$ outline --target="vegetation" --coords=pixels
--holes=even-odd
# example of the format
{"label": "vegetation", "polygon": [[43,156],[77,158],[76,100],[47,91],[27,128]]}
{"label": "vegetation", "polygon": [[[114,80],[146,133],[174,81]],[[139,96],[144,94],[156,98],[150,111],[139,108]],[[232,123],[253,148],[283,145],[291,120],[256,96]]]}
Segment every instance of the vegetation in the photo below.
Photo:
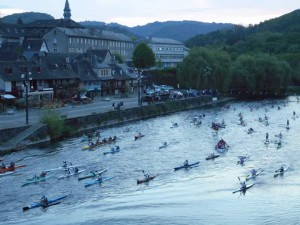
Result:
{"label": "vegetation", "polygon": [[137,45],[133,53],[133,55],[132,60],[134,65],[138,68],[148,68],[155,65],[155,56],[151,48],[145,43],[141,43]]}
{"label": "vegetation", "polygon": [[[300,85],[300,26],[298,22],[300,19],[300,10],[297,10],[281,17],[267,21],[254,26],[244,27],[236,25],[231,29],[215,31],[205,35],[199,35],[189,39],[185,44],[192,49],[200,46],[204,46],[212,52],[225,53],[230,59],[229,64],[225,62],[224,66],[229,66],[230,70],[226,70],[224,74],[225,79],[223,85],[223,90],[230,89],[241,90],[254,93],[284,93],[289,85]],[[200,83],[205,86],[205,68],[209,63],[207,58],[195,54],[193,49],[191,52],[194,59],[187,58],[180,67],[180,75],[183,75],[185,69],[190,80],[186,81],[181,81],[185,86],[190,85],[195,77],[196,81],[194,86],[199,86]],[[220,88],[220,86],[214,86],[214,83],[210,83],[210,87],[216,87]]]}
{"label": "vegetation", "polygon": [[203,48],[199,48],[197,47],[190,50],[190,53],[179,66],[177,76],[180,84],[183,88],[204,89],[210,89],[227,90],[229,85],[230,73],[230,58],[228,54],[223,51],[218,51],[213,49]]}
{"label": "vegetation", "polygon": [[65,120],[61,119],[60,114],[55,111],[51,110],[48,110],[42,115],[41,122],[47,124],[49,132],[49,134],[52,140],[62,137],[66,130],[65,127],[64,121]]}

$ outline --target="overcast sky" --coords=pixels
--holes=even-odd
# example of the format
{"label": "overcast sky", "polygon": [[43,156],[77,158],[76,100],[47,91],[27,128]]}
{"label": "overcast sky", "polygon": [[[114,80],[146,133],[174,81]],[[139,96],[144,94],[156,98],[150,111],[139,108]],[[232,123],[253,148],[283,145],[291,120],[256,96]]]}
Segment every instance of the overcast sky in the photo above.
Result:
{"label": "overcast sky", "polygon": [[[108,23],[115,22],[129,26],[144,25],[151,22],[172,20],[174,21],[191,20],[203,22],[216,22],[240,24],[246,26],[250,24],[256,24],[263,21],[280,16],[300,8],[300,0],[69,0],[70,7],[73,20],[77,22],[88,20],[93,21],[99,21]],[[0,0],[0,17],[14,13],[27,12],[38,12],[47,13],[58,19],[63,18],[63,9],[65,4],[65,0]]]}

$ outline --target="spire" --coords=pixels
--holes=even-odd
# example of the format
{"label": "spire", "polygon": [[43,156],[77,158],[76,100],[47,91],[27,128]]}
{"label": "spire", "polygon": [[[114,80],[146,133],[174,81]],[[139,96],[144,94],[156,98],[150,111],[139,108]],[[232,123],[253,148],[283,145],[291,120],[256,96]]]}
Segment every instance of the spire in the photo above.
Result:
{"label": "spire", "polygon": [[63,17],[64,15],[64,19],[71,19],[71,11],[68,0],[66,0],[65,5],[64,12]]}

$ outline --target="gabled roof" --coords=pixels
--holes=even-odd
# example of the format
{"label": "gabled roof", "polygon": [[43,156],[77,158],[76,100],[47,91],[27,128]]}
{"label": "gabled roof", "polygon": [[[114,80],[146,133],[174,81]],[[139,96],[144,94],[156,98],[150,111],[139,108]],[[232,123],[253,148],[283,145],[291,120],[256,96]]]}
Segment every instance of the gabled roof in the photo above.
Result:
{"label": "gabled roof", "polygon": [[13,38],[24,37],[25,33],[23,28],[21,26],[13,24],[0,23],[0,36]]}
{"label": "gabled roof", "polygon": [[129,80],[133,78],[131,77],[126,73],[127,72],[123,70],[122,67],[121,67],[116,64],[109,64],[109,65],[112,70],[112,76],[117,80]]}
{"label": "gabled roof", "polygon": [[98,75],[93,71],[89,62],[85,60],[78,60],[72,64],[72,66],[75,72],[78,74],[81,81],[89,81],[102,80],[96,76]]}
{"label": "gabled roof", "polygon": [[35,52],[39,52],[42,46],[45,42],[41,39],[37,39],[31,40],[25,39],[22,44],[22,49],[26,50],[30,50]]}

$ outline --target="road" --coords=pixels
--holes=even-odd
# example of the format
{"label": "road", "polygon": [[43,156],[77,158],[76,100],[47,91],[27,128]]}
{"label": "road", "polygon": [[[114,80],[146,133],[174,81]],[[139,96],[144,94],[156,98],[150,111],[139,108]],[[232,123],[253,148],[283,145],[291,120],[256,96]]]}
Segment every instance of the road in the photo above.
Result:
{"label": "road", "polygon": [[[112,98],[108,101],[104,101],[100,98],[96,97],[92,103],[87,104],[73,105],[69,104],[64,107],[53,109],[61,114],[59,115],[64,115],[68,118],[72,118],[77,117],[88,115],[95,113],[100,113],[110,111],[115,109],[112,106],[113,101],[116,104],[122,101],[123,103],[123,109],[137,107],[138,105],[137,96],[133,96],[126,98]],[[4,129],[17,127],[26,125],[26,116],[25,111],[17,111],[12,115],[6,115],[4,114],[0,115],[0,129]],[[39,123],[41,117],[45,111],[40,109],[29,109],[29,124]]]}

